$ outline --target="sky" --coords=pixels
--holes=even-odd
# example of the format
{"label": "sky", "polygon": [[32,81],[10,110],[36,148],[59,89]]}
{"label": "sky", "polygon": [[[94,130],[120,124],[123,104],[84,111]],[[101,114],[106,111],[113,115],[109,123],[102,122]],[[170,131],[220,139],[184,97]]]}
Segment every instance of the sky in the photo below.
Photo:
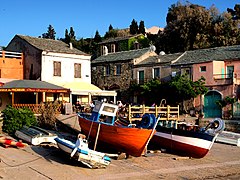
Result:
{"label": "sky", "polygon": [[[164,27],[166,26],[166,18],[169,7],[173,4],[177,3],[177,0],[110,0],[32,0],[3,0],[0,4],[0,46],[6,46],[16,34],[26,35],[36,37],[40,36],[48,31],[48,26],[52,25],[56,33],[56,38],[64,38],[66,29],[70,30],[70,27],[73,27],[77,39],[84,38],[93,38],[97,30],[102,37],[107,32],[110,24],[112,25],[114,29],[123,29],[129,27],[134,18],[137,22],[144,21],[145,27],[149,28],[153,26]],[[234,8],[235,4],[239,4],[239,0],[189,0],[190,3],[200,5],[206,7],[208,10],[213,4],[221,13],[228,10],[226,8]]]}

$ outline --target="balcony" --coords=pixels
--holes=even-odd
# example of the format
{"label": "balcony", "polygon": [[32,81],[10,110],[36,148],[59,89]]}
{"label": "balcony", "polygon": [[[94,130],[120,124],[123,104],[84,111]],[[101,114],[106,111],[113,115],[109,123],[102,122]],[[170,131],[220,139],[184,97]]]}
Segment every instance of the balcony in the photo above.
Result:
{"label": "balcony", "polygon": [[233,83],[233,75],[231,74],[214,74],[213,77],[213,84],[210,85],[232,85]]}

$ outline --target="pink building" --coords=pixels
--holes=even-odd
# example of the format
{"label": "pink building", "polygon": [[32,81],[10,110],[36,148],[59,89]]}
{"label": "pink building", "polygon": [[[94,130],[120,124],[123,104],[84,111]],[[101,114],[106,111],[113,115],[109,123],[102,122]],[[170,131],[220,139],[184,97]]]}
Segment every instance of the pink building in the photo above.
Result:
{"label": "pink building", "polygon": [[187,74],[193,81],[197,81],[202,75],[205,79],[206,86],[210,90],[204,95],[195,99],[194,102],[194,106],[198,109],[202,111],[206,117],[223,117],[229,116],[227,107],[222,110],[218,105],[217,107],[216,101],[224,99],[226,96],[239,98],[240,96],[239,90],[240,80],[240,45],[235,46],[221,47],[191,51],[187,51],[176,61],[172,65],[172,69],[175,73],[180,74]]}

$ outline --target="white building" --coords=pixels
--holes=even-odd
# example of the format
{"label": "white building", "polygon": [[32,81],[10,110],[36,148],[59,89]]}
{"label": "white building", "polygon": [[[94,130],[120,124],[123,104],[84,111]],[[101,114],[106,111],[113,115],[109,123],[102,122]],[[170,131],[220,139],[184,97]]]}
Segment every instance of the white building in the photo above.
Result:
{"label": "white building", "polygon": [[111,96],[116,97],[116,91],[103,91],[97,87],[91,84],[91,69],[90,71],[91,64],[90,60],[91,56],[73,47],[71,43],[69,45],[61,41],[57,40],[38,38],[27,36],[19,35],[15,35],[15,36],[8,45],[6,49],[10,51],[23,52],[24,56],[23,70],[24,74],[24,79],[27,79],[45,81],[54,84],[59,85],[65,88],[69,88],[72,93],[71,99],[65,100],[74,103],[78,100],[84,103],[91,101],[92,96]]}

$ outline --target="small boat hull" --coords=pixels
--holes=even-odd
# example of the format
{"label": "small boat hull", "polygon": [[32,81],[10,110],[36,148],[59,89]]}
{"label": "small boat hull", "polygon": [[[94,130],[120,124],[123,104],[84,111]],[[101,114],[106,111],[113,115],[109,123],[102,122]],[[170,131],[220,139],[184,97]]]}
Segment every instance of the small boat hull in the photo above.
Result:
{"label": "small boat hull", "polygon": [[[105,155],[105,153],[94,151],[88,148],[86,143],[86,145],[85,148],[81,149],[82,148],[77,148],[77,150],[73,157],[75,159],[86,165],[91,168],[105,168],[109,165],[111,161],[109,157]],[[75,144],[70,141],[64,139],[57,137],[59,138],[55,138],[55,142],[56,141],[59,148],[60,149],[66,153],[70,155],[72,155],[71,154],[75,148]]]}
{"label": "small boat hull", "polygon": [[178,154],[195,158],[202,158],[208,153],[212,146],[218,134],[214,135],[201,132],[186,131],[184,130],[171,128],[161,127],[157,127],[157,131],[154,135],[150,142],[152,146],[157,147],[169,150],[170,152]]}
{"label": "small boat hull", "polygon": [[88,136],[89,135],[92,140],[95,140],[98,131],[99,129],[98,142],[102,144],[106,144],[118,151],[126,153],[126,154],[138,157],[142,155],[148,142],[149,138],[151,138],[152,129],[132,128],[125,126],[108,125],[103,123],[96,122],[86,118],[79,116],[79,124],[81,128],[81,132],[86,135]]}
{"label": "small boat hull", "polygon": [[36,126],[31,126],[29,127],[23,126],[21,129],[16,131],[15,134],[17,138],[24,140],[24,141],[33,145],[38,145],[42,143],[56,143],[54,139],[58,136],[56,134],[51,133],[46,130],[43,129]]}

